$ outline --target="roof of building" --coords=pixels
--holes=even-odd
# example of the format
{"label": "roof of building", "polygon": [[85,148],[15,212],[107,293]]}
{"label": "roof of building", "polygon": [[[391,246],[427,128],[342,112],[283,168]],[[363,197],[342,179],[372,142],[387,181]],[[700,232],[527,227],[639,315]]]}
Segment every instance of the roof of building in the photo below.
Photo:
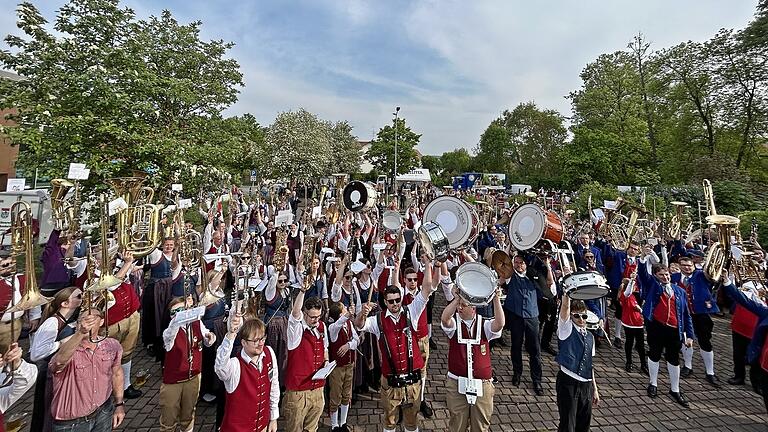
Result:
{"label": "roof of building", "polygon": [[0,78],[5,79],[9,79],[14,81],[18,81],[24,79],[21,76],[12,72],[0,70]]}

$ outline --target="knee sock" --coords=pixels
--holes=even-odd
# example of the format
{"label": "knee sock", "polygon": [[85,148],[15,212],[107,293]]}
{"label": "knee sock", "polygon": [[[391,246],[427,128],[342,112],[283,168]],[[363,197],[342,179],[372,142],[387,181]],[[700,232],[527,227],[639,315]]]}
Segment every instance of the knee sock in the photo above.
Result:
{"label": "knee sock", "polygon": [[671,365],[668,362],[667,367],[670,377],[671,391],[676,393],[680,391],[679,387],[680,375],[680,367]]}
{"label": "knee sock", "polygon": [[614,338],[619,339],[621,339],[621,331],[622,323],[620,319],[616,318],[614,318]]}
{"label": "knee sock", "polygon": [[714,375],[714,355],[713,351],[708,351],[700,350],[701,355],[704,363],[707,375]]}
{"label": "knee sock", "polygon": [[347,423],[347,419],[349,407],[349,405],[340,405],[340,415],[339,420],[341,425],[343,425]]}
{"label": "knee sock", "polygon": [[693,349],[692,347],[683,346],[682,348],[685,368],[692,369],[692,365]]}
{"label": "knee sock", "polygon": [[330,413],[331,428],[333,429],[334,428],[339,426],[339,411],[338,409]]}
{"label": "knee sock", "polygon": [[409,429],[404,427],[404,431],[407,432],[419,432],[419,428],[417,427],[416,429],[412,430]]}
{"label": "knee sock", "polygon": [[421,382],[421,399],[419,399],[423,402],[425,399],[425,388],[426,380],[423,376]]}
{"label": "knee sock", "polygon": [[131,384],[131,366],[132,362],[130,361],[126,363],[121,365],[124,375],[124,390],[128,388]]}
{"label": "knee sock", "polygon": [[428,323],[428,334],[430,341],[433,335],[432,330],[432,326],[434,326],[430,323],[429,325]]}
{"label": "knee sock", "polygon": [[649,380],[649,384],[656,386],[657,386],[657,382],[659,367],[659,362],[655,362],[649,359],[648,358]]}

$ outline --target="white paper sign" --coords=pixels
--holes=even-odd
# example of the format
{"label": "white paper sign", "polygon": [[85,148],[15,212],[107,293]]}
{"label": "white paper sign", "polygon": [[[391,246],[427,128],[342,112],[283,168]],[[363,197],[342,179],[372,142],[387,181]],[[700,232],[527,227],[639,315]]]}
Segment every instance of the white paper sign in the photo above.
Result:
{"label": "white paper sign", "polygon": [[614,200],[615,201],[604,200],[604,207],[608,208],[609,209],[616,209],[616,201]]}
{"label": "white paper sign", "polygon": [[68,179],[79,180],[85,180],[89,178],[90,170],[86,168],[86,165],[81,163],[70,163],[69,168],[68,175]]}
{"label": "white paper sign", "polygon": [[24,191],[25,185],[25,178],[8,178],[7,183],[6,192],[19,192]]}
{"label": "white paper sign", "polygon": [[294,216],[290,210],[281,210],[275,218],[275,226],[290,225],[293,221]]}
{"label": "white paper sign", "polygon": [[181,199],[180,201],[179,199],[178,208],[180,209],[184,209],[192,207],[192,200],[190,199]]}
{"label": "white paper sign", "polygon": [[183,185],[181,184],[172,184],[171,188],[173,192],[174,191],[179,192],[183,190]]}
{"label": "white paper sign", "polygon": [[320,217],[321,213],[321,207],[319,206],[314,206],[312,210],[312,219],[316,219]]}
{"label": "white paper sign", "polygon": [[335,368],[336,366],[336,360],[329,362],[326,366],[320,369],[313,375],[312,379],[315,380],[321,380],[326,379]]}
{"label": "white paper sign", "polygon": [[121,210],[128,208],[127,202],[121,197],[117,198],[117,199],[110,201],[108,206],[109,210],[109,216],[113,216]]}

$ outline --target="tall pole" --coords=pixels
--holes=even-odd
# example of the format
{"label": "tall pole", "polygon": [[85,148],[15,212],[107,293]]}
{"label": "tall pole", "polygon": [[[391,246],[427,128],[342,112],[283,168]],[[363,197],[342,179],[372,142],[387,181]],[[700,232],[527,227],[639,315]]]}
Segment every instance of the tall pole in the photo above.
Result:
{"label": "tall pole", "polygon": [[401,107],[397,106],[394,115],[394,168],[393,183],[392,181],[393,187],[393,194],[397,194],[397,183],[396,185],[397,167],[398,139],[398,117],[400,108]]}

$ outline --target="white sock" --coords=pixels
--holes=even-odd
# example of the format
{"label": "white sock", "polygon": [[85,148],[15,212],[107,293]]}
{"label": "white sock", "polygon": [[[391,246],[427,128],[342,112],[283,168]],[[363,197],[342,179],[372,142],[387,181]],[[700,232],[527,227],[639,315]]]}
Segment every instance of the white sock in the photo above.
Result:
{"label": "white sock", "polygon": [[680,374],[680,369],[679,365],[677,366],[673,366],[667,363],[667,367],[670,377],[671,391],[677,393],[681,390],[679,388]]}
{"label": "white sock", "polygon": [[343,425],[347,423],[347,419],[349,407],[349,405],[340,405],[340,424]]}
{"label": "white sock", "polygon": [[685,367],[689,369],[693,369],[692,368],[693,348],[691,347],[683,346],[682,348]]}
{"label": "white sock", "polygon": [[428,335],[431,340],[433,334],[432,333],[432,324],[430,324],[432,323],[428,324]]}
{"label": "white sock", "polygon": [[416,429],[412,430],[410,430],[404,427],[404,430],[407,432],[419,432],[419,428],[417,427]]}
{"label": "white sock", "polygon": [[331,428],[334,428],[339,426],[339,411],[338,409],[330,413],[331,424]]}
{"label": "white sock", "polygon": [[649,376],[649,384],[654,385],[652,386],[657,386],[657,382],[659,367],[659,362],[655,362],[649,359],[648,358],[647,364],[648,362]]}
{"label": "white sock", "polygon": [[124,390],[128,388],[131,384],[131,367],[132,361],[130,361],[126,363],[121,365],[124,375]]}
{"label": "white sock", "polygon": [[614,318],[614,338],[619,339],[621,339],[621,333],[622,323],[620,319],[616,318]]}
{"label": "white sock", "polygon": [[383,431],[386,432],[394,432],[397,430],[395,429],[390,429],[384,428]]}
{"label": "white sock", "polygon": [[709,351],[700,350],[701,355],[704,363],[707,375],[714,375],[714,355],[713,351]]}
{"label": "white sock", "polygon": [[423,402],[424,401],[425,389],[426,379],[422,378],[421,383],[421,396],[420,400]]}

